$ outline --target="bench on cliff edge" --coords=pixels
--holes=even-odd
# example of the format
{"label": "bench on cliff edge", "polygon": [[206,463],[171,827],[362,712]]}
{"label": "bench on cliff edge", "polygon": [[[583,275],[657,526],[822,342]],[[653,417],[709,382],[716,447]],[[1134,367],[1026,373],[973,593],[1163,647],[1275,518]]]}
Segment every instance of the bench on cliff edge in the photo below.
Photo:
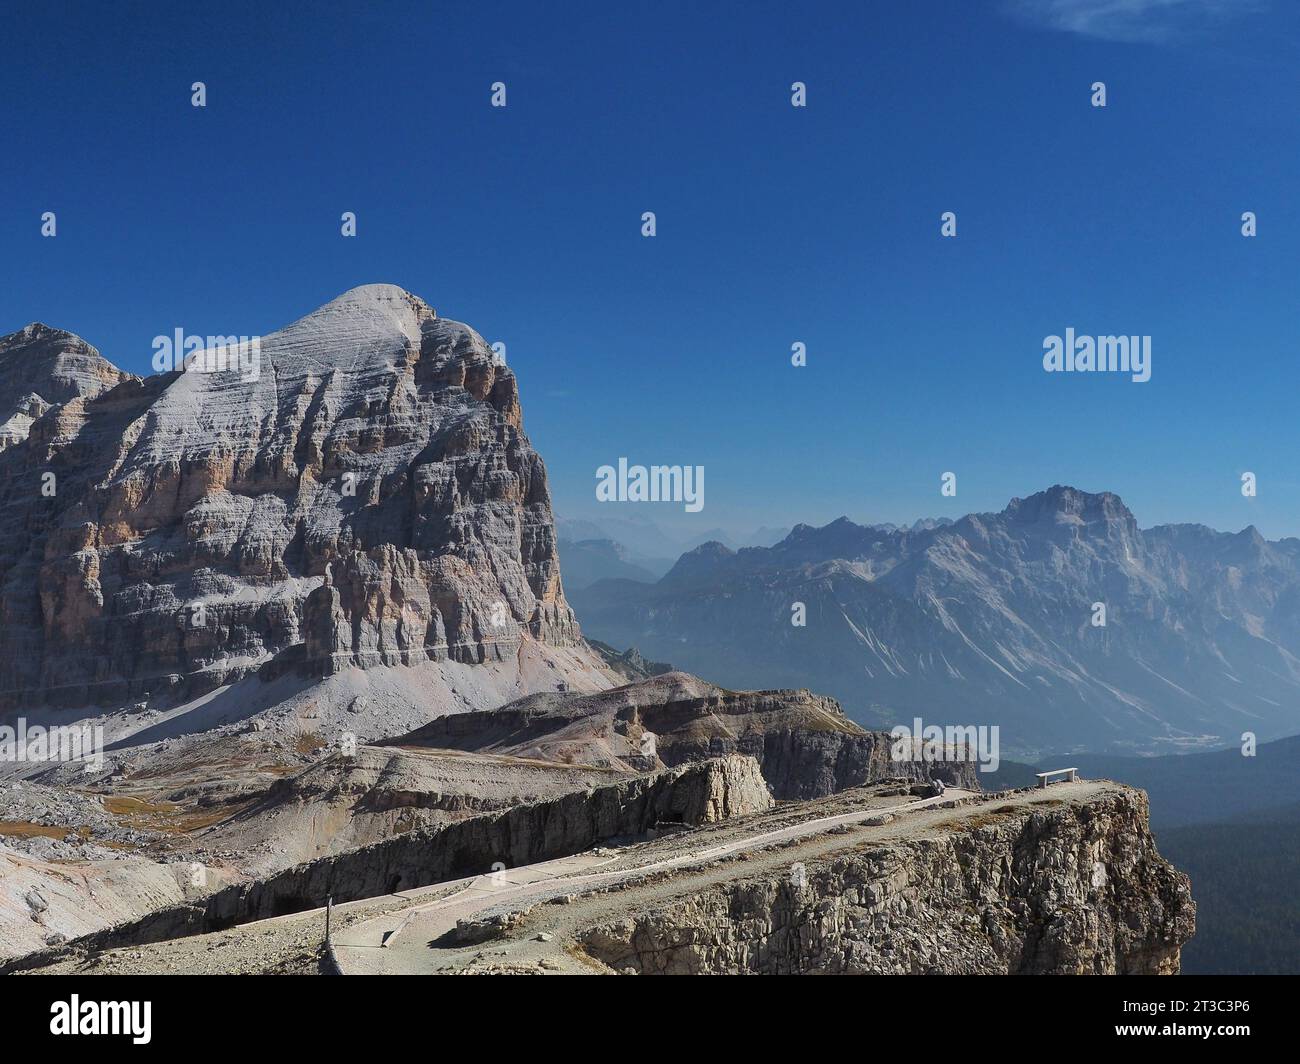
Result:
{"label": "bench on cliff edge", "polygon": [[1071,767],[1045,772],[1041,772],[1036,774],[1039,781],[1039,788],[1044,788],[1048,786],[1051,781],[1049,777],[1060,776],[1065,777],[1063,782],[1073,782],[1077,781],[1077,768]]}

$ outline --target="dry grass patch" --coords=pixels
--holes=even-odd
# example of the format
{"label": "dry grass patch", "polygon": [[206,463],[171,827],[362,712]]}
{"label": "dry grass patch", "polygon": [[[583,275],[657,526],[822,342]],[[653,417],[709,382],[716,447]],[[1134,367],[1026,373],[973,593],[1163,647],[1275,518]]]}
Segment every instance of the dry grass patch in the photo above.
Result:
{"label": "dry grass patch", "polygon": [[301,734],[294,740],[294,750],[300,754],[312,756],[327,748],[329,744],[314,734]]}
{"label": "dry grass patch", "polygon": [[64,839],[68,834],[74,832],[82,838],[86,838],[88,831],[84,828],[75,829],[65,826],[36,824],[32,822],[0,820],[0,835],[15,838],[22,838],[45,837],[60,840]]}

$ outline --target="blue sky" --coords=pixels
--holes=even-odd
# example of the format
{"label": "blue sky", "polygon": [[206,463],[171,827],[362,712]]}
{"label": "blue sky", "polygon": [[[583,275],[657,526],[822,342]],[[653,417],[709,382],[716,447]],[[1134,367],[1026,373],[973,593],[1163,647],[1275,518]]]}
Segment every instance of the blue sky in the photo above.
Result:
{"label": "blue sky", "polygon": [[[1300,5],[1202,0],[1045,0],[1041,4],[954,2],[541,5],[321,5],[43,5],[5,14],[9,45],[0,72],[0,333],[37,319],[80,333],[124,369],[148,372],[151,338],[181,326],[195,333],[268,333],[359,283],[396,282],[506,346],[521,383],[526,429],[547,462],[557,510],[568,517],[594,512],[595,468],[618,460],[705,466],[706,508],[693,516],[668,503],[636,509],[684,531],[833,520],[893,521],[990,509],[1057,482],[1121,493],[1143,525],[1177,520],[1300,536],[1300,420],[1296,417],[1300,239]],[[1042,338],[1065,330],[1152,335],[1153,380],[1043,373]],[[939,238],[940,213],[957,212],[958,238]],[[342,211],[358,213],[358,238],[338,235]],[[1241,498],[1241,471],[1258,474],[1259,497]],[[1259,237],[1239,235],[1243,210],[1258,213]],[[39,236],[44,210],[58,212],[58,237]],[[508,107],[489,107],[490,84],[507,83]],[[958,473],[957,498],[939,496],[942,472]],[[194,80],[208,84],[207,109],[189,106]],[[808,344],[808,367],[789,366],[792,342]],[[794,80],[807,82],[808,107],[789,106]],[[656,211],[658,236],[640,237],[640,215]],[[1089,106],[1095,80],[1107,83],[1108,107]]]}

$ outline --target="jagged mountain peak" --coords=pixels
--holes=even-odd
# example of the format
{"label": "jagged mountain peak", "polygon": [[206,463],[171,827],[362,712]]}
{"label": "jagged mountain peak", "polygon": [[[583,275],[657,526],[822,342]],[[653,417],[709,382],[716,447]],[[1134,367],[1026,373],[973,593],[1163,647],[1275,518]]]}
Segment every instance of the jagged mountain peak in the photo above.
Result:
{"label": "jagged mountain peak", "polygon": [[51,360],[62,354],[83,354],[100,360],[108,364],[99,351],[81,337],[71,332],[35,320],[16,331],[0,337],[0,359],[7,363],[19,361],[20,352],[22,360]]}
{"label": "jagged mountain peak", "polygon": [[815,542],[843,542],[847,540],[854,540],[865,535],[885,530],[880,526],[870,526],[858,524],[846,516],[841,516],[826,524],[819,526],[803,523],[795,525],[783,543],[797,544]]}
{"label": "jagged mountain peak", "polygon": [[35,342],[64,340],[85,344],[84,340],[74,334],[38,321],[33,321],[14,332],[0,337],[0,354],[5,354],[14,349]]}
{"label": "jagged mountain peak", "polygon": [[132,377],[113,365],[95,348],[75,334],[35,321],[16,331],[0,338],[0,452],[27,439],[33,422],[51,409],[78,398],[92,398]]}

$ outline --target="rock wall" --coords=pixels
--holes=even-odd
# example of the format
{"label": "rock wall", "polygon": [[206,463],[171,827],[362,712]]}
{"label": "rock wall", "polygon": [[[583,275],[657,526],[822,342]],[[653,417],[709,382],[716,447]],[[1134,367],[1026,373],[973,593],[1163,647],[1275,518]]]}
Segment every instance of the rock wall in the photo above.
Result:
{"label": "rock wall", "polygon": [[616,970],[646,973],[1177,974],[1180,948],[1194,933],[1195,911],[1188,879],[1160,856],[1148,829],[1146,795],[1119,788],[1083,805],[1030,813],[993,811],[973,829],[879,845],[806,863],[807,886],[798,889],[787,876],[731,881],[585,932],[581,940],[588,953]]}
{"label": "rock wall", "polygon": [[228,887],[194,903],[161,909],[137,920],[74,940],[60,951],[36,953],[0,968],[0,972],[36,967],[69,949],[98,950],[205,933],[238,924],[321,906],[331,896],[337,904],[491,871],[495,863],[516,867],[578,853],[605,839],[643,834],[659,826],[701,824],[770,808],[774,802],[753,759],[732,756],[673,769],[432,829],[409,831],[374,845],[299,865],[263,880]]}
{"label": "rock wall", "polygon": [[[782,800],[809,800],[891,777],[901,777],[921,781],[939,779],[948,785],[980,790],[978,767],[973,761],[892,760],[890,734],[853,728],[775,727],[770,730],[754,729],[739,733],[673,739],[659,745],[661,759],[669,766],[736,752],[756,759],[775,796]],[[763,713],[763,702],[773,703],[783,696],[800,696],[826,702],[839,711],[838,703],[803,692],[751,692],[740,696],[753,702],[755,713]]]}

